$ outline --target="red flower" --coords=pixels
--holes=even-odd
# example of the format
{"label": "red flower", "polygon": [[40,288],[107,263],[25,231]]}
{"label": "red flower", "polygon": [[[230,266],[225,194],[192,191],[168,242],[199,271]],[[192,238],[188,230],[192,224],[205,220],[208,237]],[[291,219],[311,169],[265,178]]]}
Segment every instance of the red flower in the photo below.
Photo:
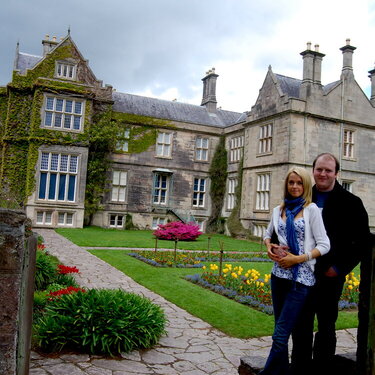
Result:
{"label": "red flower", "polygon": [[85,292],[85,289],[75,287],[71,286],[68,287],[54,292],[50,292],[48,295],[52,297],[60,297],[61,295],[65,295],[70,294],[74,292],[80,292],[78,291]]}
{"label": "red flower", "polygon": [[59,266],[58,264],[58,273],[61,274],[78,273],[79,273],[79,268],[78,270],[75,266],[71,267],[60,264]]}

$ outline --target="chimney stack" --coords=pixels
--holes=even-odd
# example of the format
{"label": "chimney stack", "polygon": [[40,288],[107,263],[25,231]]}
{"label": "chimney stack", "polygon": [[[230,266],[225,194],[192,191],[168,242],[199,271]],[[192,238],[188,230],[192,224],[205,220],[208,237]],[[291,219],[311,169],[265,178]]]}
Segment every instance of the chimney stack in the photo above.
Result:
{"label": "chimney stack", "polygon": [[217,108],[216,93],[216,81],[218,76],[215,72],[215,68],[210,69],[207,73],[206,71],[206,76],[202,79],[203,83],[203,94],[201,106],[206,106],[207,110],[210,112],[216,112]]}
{"label": "chimney stack", "polygon": [[373,106],[375,106],[375,68],[369,71],[369,77],[371,81],[371,95],[370,100]]}
{"label": "chimney stack", "polygon": [[52,40],[49,40],[49,37],[48,33],[43,41],[42,39],[43,51],[43,56],[46,56],[48,52],[52,50],[59,42],[56,39],[56,35],[55,37],[54,35]]}
{"label": "chimney stack", "polygon": [[325,55],[319,52],[319,45],[315,44],[314,48],[315,48],[314,52],[311,48],[311,42],[308,42],[306,50],[300,53],[303,57],[303,76],[301,88],[301,97],[305,98],[310,95],[313,87],[321,89],[321,80],[322,60]]}
{"label": "chimney stack", "polygon": [[339,49],[342,51],[343,55],[343,63],[341,79],[344,76],[353,75],[353,69],[352,65],[353,53],[356,48],[350,45],[350,39],[346,39],[346,45]]}

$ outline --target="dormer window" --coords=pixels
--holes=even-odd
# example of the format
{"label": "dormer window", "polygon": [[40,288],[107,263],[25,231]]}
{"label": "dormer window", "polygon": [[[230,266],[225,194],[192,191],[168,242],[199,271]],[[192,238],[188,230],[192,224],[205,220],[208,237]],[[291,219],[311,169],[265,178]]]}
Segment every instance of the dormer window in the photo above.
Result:
{"label": "dormer window", "polygon": [[62,78],[71,80],[75,80],[76,76],[76,65],[65,63],[57,62],[56,65],[56,77],[58,78]]}

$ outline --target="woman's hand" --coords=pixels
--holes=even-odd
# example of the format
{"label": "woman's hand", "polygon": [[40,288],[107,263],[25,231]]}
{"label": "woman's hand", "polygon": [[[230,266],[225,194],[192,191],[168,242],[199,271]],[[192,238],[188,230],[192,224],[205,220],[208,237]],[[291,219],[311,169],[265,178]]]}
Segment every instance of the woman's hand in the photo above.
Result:
{"label": "woman's hand", "polygon": [[287,269],[290,268],[296,264],[301,263],[300,256],[297,256],[289,252],[286,252],[286,256],[283,257],[278,260],[278,264],[283,268]]}
{"label": "woman's hand", "polygon": [[270,259],[276,262],[279,262],[286,253],[285,249],[288,247],[278,245],[276,244],[270,243],[268,244],[267,245],[267,254]]}

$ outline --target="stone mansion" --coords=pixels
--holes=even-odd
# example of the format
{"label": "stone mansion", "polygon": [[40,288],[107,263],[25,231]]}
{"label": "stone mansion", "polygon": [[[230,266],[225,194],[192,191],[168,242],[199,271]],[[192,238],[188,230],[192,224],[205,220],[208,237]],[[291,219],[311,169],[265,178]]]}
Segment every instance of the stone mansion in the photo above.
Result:
{"label": "stone mansion", "polygon": [[[204,230],[212,209],[209,170],[217,146],[223,138],[228,157],[226,190],[221,216],[226,219],[238,204],[239,217],[243,226],[256,236],[261,236],[269,220],[272,208],[280,202],[285,174],[292,165],[302,166],[310,170],[314,159],[320,152],[331,152],[337,156],[342,166],[339,178],[344,187],[361,197],[369,214],[371,228],[375,227],[375,160],[372,152],[375,148],[375,70],[368,72],[372,84],[371,97],[367,97],[354,78],[352,59],[355,48],[348,41],[342,48],[343,65],[337,81],[324,85],[321,81],[323,54],[309,43],[302,53],[301,70],[302,79],[275,74],[269,67],[255,104],[247,111],[240,113],[220,109],[217,105],[216,88],[217,75],[214,68],[203,77],[203,92],[201,106],[145,97],[119,92],[99,81],[69,35],[60,41],[47,37],[42,41],[43,55],[36,56],[20,52],[17,45],[12,81],[0,88],[0,175],[2,191],[22,203],[34,227],[68,227],[79,228],[88,223],[107,228],[125,228],[128,218],[137,228],[150,229],[169,220],[195,221]],[[237,181],[242,181],[240,199],[236,193]],[[102,185],[95,182],[100,179],[104,181]]]}

